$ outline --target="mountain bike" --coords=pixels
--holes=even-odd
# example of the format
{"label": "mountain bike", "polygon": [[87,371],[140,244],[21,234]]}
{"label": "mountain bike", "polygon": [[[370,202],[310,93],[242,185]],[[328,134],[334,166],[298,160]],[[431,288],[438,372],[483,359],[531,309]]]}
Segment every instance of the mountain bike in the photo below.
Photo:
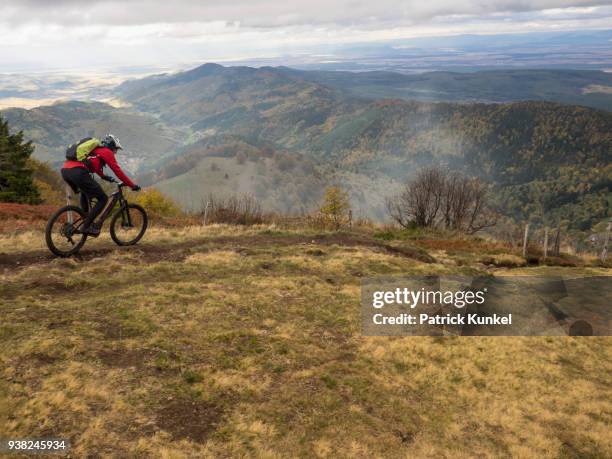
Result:
{"label": "mountain bike", "polygon": [[[118,182],[116,191],[112,193],[108,204],[99,217],[96,224],[101,227],[105,220],[112,214],[110,225],[110,234],[113,241],[120,246],[127,246],[136,244],[143,236],[148,226],[148,217],[145,210],[139,205],[128,203],[121,189],[127,185]],[[68,205],[59,209],[49,220],[46,226],[45,237],[47,245],[51,252],[60,257],[66,257],[76,254],[86,242],[88,235],[82,231],[83,222],[87,214],[80,206]],[[120,205],[113,215],[116,204]]]}

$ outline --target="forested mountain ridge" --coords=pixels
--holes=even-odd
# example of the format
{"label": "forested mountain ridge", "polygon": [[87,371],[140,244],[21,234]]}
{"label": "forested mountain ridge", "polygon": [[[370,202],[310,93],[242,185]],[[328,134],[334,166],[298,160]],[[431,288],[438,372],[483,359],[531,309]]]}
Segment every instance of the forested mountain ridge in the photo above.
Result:
{"label": "forested mountain ridge", "polygon": [[151,77],[122,84],[117,89],[120,96],[142,111],[156,113],[169,125],[188,125],[197,130],[205,130],[209,128],[225,129],[234,128],[239,122],[242,127],[253,130],[273,128],[262,123],[283,121],[283,130],[288,131],[292,124],[302,123],[308,126],[334,113],[346,111],[354,102],[336,90],[289,75],[272,68],[225,67],[215,64],[206,64],[193,70],[173,75]]}
{"label": "forested mountain ridge", "polygon": [[64,159],[64,153],[66,146],[85,136],[101,136],[113,131],[120,139],[127,140],[123,161],[127,161],[131,169],[136,170],[145,158],[159,158],[174,151],[182,142],[184,134],[161,123],[152,115],[114,107],[101,102],[85,102],[69,101],[31,109],[11,108],[0,111],[11,127],[17,130],[23,130],[26,138],[32,140],[36,148],[34,156],[55,166],[59,165]]}
{"label": "forested mountain ridge", "polygon": [[[391,192],[418,168],[435,162],[479,176],[496,185],[499,209],[517,219],[563,221],[567,227],[584,230],[609,214],[610,155],[612,116],[608,113],[584,108],[537,102],[485,105],[432,104],[382,101],[362,106],[353,113],[333,117],[325,122],[318,135],[311,135],[312,143],[308,146],[303,140],[294,151],[304,153],[298,164],[309,158],[322,168],[322,175],[341,182],[350,189],[354,200],[367,214],[382,218],[380,194]],[[186,190],[203,187],[197,177],[212,185],[207,191],[245,185],[245,179],[234,183],[231,178],[240,176],[240,166],[227,163],[218,173],[203,166],[196,175],[189,171],[207,157],[231,157],[233,144],[235,155],[248,150],[226,139],[224,153],[196,143],[189,149],[191,153],[160,169],[161,184],[170,195],[178,185]],[[316,206],[321,182],[299,168],[278,169],[271,164],[268,175],[259,176],[257,184],[243,189],[253,191],[268,205],[283,211],[301,210]],[[247,162],[265,155],[258,152],[262,138],[253,135]],[[296,143],[282,144],[282,136],[274,148],[291,149]],[[230,170],[230,180],[215,181],[215,176],[222,177]],[[277,156],[281,163],[290,163],[285,153]],[[235,132],[244,132],[237,123]],[[276,195],[279,185],[283,191]]]}
{"label": "forested mountain ridge", "polygon": [[[602,167],[610,163],[612,139],[612,113],[580,107],[543,102],[522,102],[510,104],[430,104],[414,102],[380,101],[371,105],[356,115],[342,120],[327,134],[319,138],[315,147],[318,151],[331,150],[347,165],[365,166],[369,169],[382,170],[391,175],[401,171],[401,164],[412,166],[432,161],[442,161],[453,167],[463,168],[500,185],[523,183],[540,178],[555,178],[560,166],[574,166],[588,169]],[[372,159],[367,153],[372,151],[379,152]]]}
{"label": "forested mountain ridge", "polygon": [[[108,106],[81,104],[78,109],[90,113],[73,113],[74,106],[61,104],[37,111],[37,115],[13,117],[12,125],[41,140],[53,132],[80,136],[75,133],[84,126],[94,126],[111,119],[136,121],[129,126],[144,126],[121,134],[127,146],[145,141],[155,144],[146,161],[139,161],[142,180],[156,185],[189,208],[197,207],[206,192],[253,192],[270,210],[289,212],[307,211],[315,207],[326,184],[339,183],[349,189],[355,208],[364,215],[384,219],[383,199],[422,166],[438,163],[480,177],[494,185],[498,210],[516,219],[563,220],[567,228],[584,231],[609,216],[612,137],[612,112],[542,101],[528,101],[500,104],[405,101],[400,99],[373,100],[365,94],[350,94],[341,88],[306,80],[299,73],[277,68],[224,67],[210,63],[189,71],[126,82],[116,90],[133,107],[119,110]],[[58,121],[51,127],[36,116],[49,111]],[[75,122],[75,117],[92,123]]]}
{"label": "forested mountain ridge", "polygon": [[374,99],[391,98],[400,98],[406,100],[460,102],[491,102],[502,103],[528,100],[547,101],[585,106],[612,111],[612,73],[594,70],[524,69],[489,70],[474,72],[459,72],[438,71],[414,74],[406,74],[382,71],[354,72],[332,71],[302,71],[284,67],[278,69],[290,75],[337,89],[346,94]]}
{"label": "forested mountain ridge", "polygon": [[[157,113],[167,122],[187,125],[196,132],[230,135],[254,144],[271,143],[276,148],[307,152],[325,159],[338,161],[345,166],[374,167],[390,175],[405,173],[398,163],[411,166],[434,159],[442,160],[456,166],[472,166],[492,180],[513,183],[531,179],[556,165],[574,162],[585,163],[585,168],[609,162],[610,113],[583,108],[544,102],[523,102],[511,104],[480,104],[424,103],[395,100],[372,101],[361,98],[343,96],[341,92],[308,82],[284,69],[265,68],[257,69],[242,67],[228,68],[210,63],[188,72],[125,83],[118,88],[122,95],[140,109]],[[483,171],[483,156],[488,164],[493,159],[497,164]]]}
{"label": "forested mountain ridge", "polygon": [[491,70],[466,73],[439,71],[414,74],[380,71],[351,72],[343,71],[299,70],[286,67],[225,67],[215,64],[206,64],[192,70],[176,74],[166,74],[125,82],[117,88],[121,95],[131,100],[144,102],[151,94],[158,98],[161,91],[180,85],[190,89],[201,88],[206,79],[213,81],[215,77],[222,77],[226,81],[208,89],[213,93],[205,91],[201,96],[210,97],[232,88],[230,77],[235,83],[246,77],[260,80],[292,81],[294,86],[313,84],[338,91],[342,96],[373,99],[400,99],[426,102],[503,103],[529,100],[554,102],[573,105],[580,105],[612,111],[612,72],[589,70],[535,69]]}

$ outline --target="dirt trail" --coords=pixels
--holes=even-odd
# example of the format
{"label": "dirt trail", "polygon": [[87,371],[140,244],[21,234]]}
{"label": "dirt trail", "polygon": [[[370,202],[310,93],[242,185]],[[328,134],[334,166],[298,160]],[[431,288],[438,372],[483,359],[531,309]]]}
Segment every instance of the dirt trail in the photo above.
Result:
{"label": "dirt trail", "polygon": [[[338,233],[312,236],[298,235],[270,235],[262,234],[243,236],[227,237],[198,238],[172,244],[164,243],[157,244],[144,242],[132,247],[119,247],[110,243],[89,250],[86,245],[74,259],[87,261],[96,258],[105,256],[113,252],[136,252],[142,255],[144,261],[151,262],[164,261],[180,261],[193,252],[192,248],[207,245],[214,249],[229,248],[254,247],[270,245],[277,246],[304,245],[336,245],[353,247],[357,246],[377,248],[396,255],[411,258],[428,264],[436,261],[430,256],[417,248],[393,246],[361,235],[354,234]],[[57,258],[49,251],[35,251],[12,253],[0,253],[0,270],[6,271],[36,264],[48,263]]]}

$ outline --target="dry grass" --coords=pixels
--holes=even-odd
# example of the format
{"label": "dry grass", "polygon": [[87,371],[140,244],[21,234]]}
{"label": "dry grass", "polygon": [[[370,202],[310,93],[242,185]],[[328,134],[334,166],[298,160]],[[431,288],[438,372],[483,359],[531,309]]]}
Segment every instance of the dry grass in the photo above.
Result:
{"label": "dry grass", "polygon": [[[363,337],[360,330],[359,301],[361,277],[383,274],[479,273],[485,268],[458,262],[462,256],[439,249],[438,263],[424,263],[370,246],[310,243],[293,245],[273,243],[301,233],[269,227],[212,226],[170,229],[152,228],[145,241],[152,246],[193,243],[180,260],[171,249],[166,258],[150,260],[145,251],[117,250],[84,260],[54,260],[4,272],[0,286],[0,437],[64,437],[72,440],[75,456],[146,457],[601,457],[611,456],[610,338],[391,338]],[[539,267],[495,270],[496,274],[612,274],[608,268]],[[0,237],[0,251],[13,252],[15,247],[41,248],[39,232]],[[97,240],[85,248],[94,251],[109,241]],[[225,237],[225,242],[206,242]]]}
{"label": "dry grass", "polygon": [[[264,233],[273,233],[279,231],[275,225],[266,225],[240,226],[217,224],[203,226],[199,224],[183,225],[172,228],[154,225],[147,230],[146,241],[155,244],[173,244],[198,239],[208,239],[218,237],[247,236]],[[47,250],[44,239],[44,225],[27,230],[10,233],[0,233],[0,252],[13,253],[36,250]],[[102,235],[96,239],[88,239],[86,246],[89,249],[96,249],[108,245],[111,241],[108,231],[108,223],[102,227]],[[294,230],[283,230],[281,234],[304,234]]]}

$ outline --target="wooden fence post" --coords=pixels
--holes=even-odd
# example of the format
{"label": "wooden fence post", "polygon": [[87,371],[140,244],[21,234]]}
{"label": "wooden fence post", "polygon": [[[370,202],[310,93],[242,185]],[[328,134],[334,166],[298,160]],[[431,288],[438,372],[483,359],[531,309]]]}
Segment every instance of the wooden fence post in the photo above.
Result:
{"label": "wooden fence post", "polygon": [[612,227],[612,217],[608,222],[607,228],[601,255],[601,261],[604,262],[606,261],[608,252],[608,246],[610,235],[610,234]]}
{"label": "wooden fence post", "polygon": [[207,201],[205,206],[203,220],[203,225],[206,226],[207,224],[208,211],[210,203],[210,201]]}
{"label": "wooden fence post", "polygon": [[560,225],[560,223],[556,230],[555,240],[553,248],[553,252],[555,256],[559,256],[560,254],[560,234],[561,230]]}
{"label": "wooden fence post", "polygon": [[527,251],[528,236],[529,230],[529,223],[527,223],[525,227],[524,237],[523,244],[523,257],[526,257]]}

